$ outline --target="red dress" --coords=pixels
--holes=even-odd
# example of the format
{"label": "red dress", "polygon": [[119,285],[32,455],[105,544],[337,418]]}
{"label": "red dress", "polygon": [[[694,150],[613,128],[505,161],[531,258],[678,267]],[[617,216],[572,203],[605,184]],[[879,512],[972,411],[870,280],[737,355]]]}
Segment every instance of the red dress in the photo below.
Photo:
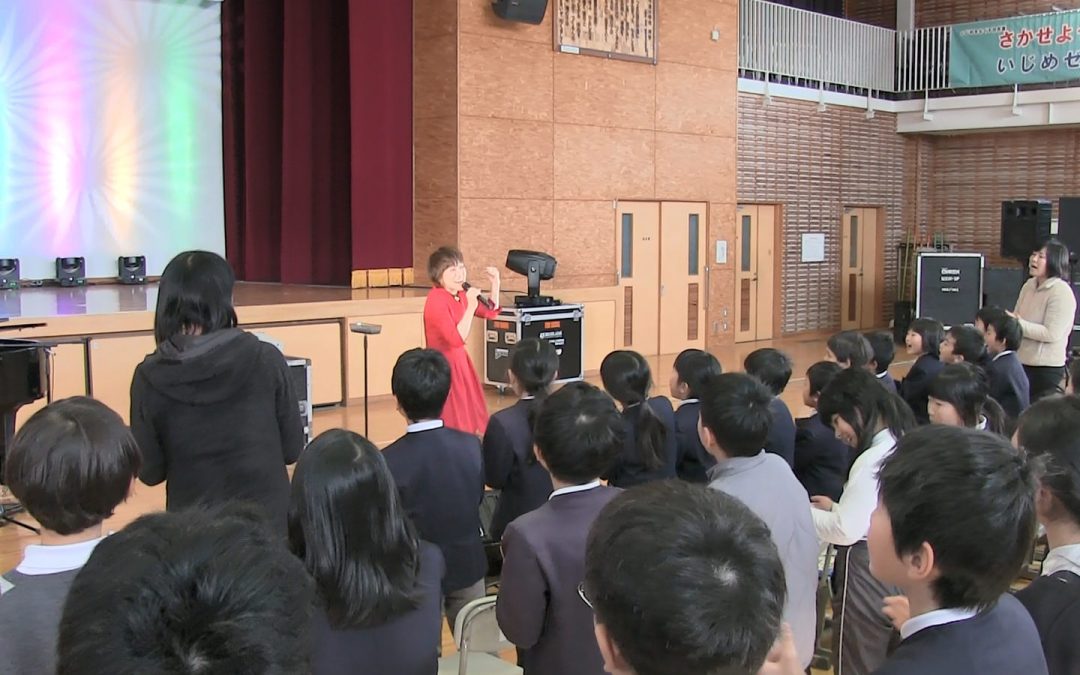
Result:
{"label": "red dress", "polygon": [[[457,328],[466,311],[467,305],[466,293],[462,291],[455,296],[440,286],[429,291],[424,308],[424,328],[427,347],[438,351],[444,355],[449,363],[451,375],[451,386],[442,417],[445,426],[474,434],[484,434],[489,417],[486,402],[477,372]],[[498,310],[490,310],[479,303],[474,315],[483,318],[492,318],[498,315]]]}

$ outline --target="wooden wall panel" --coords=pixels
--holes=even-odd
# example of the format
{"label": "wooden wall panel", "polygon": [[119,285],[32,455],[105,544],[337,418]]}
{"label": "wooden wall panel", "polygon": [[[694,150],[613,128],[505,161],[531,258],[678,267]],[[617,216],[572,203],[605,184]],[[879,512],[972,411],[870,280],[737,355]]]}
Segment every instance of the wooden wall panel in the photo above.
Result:
{"label": "wooden wall panel", "polygon": [[[915,18],[916,26],[923,27],[984,20],[1051,12],[1055,11],[1054,6],[1071,7],[1076,4],[1056,2],[1052,0],[917,0]],[[851,20],[896,29],[896,0],[846,0],[845,5],[845,16]]]}

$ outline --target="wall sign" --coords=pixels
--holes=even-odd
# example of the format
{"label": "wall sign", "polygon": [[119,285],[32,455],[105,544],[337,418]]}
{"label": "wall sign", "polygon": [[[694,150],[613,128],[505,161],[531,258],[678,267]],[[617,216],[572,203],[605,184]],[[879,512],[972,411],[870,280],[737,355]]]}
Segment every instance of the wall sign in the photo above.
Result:
{"label": "wall sign", "polygon": [[657,0],[557,0],[555,23],[555,48],[563,52],[587,54],[653,63],[657,61]]}

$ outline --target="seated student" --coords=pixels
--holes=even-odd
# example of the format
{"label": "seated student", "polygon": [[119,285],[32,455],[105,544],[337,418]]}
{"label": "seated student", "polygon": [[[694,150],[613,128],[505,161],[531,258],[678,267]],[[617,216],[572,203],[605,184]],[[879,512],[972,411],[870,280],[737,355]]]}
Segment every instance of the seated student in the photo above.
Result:
{"label": "seated student", "polygon": [[1009,437],[1012,431],[1007,426],[1005,414],[1001,406],[990,396],[987,378],[982,369],[967,361],[947,364],[930,384],[928,410],[930,423],[986,430]]}
{"label": "seated student", "polygon": [[892,393],[898,393],[897,383],[891,375],[888,370],[895,357],[895,345],[892,333],[887,331],[874,331],[865,335],[872,348],[873,356],[871,363],[871,370],[886,388]]}
{"label": "seated student", "polygon": [[302,673],[309,672],[309,626],[314,597],[313,584],[300,561],[284,547],[276,530],[269,529],[262,513],[253,504],[232,504],[146,515],[101,542],[74,581],[63,612],[58,645],[58,675],[80,675],[154,673],[227,673],[239,675]]}
{"label": "seated student", "polygon": [[102,523],[127,496],[140,467],[141,456],[133,438],[120,416],[100,402],[83,396],[56,401],[31,416],[17,433],[5,459],[5,483],[41,528],[40,543],[26,546],[21,564],[0,578],[0,672],[11,675],[55,673],[56,640],[65,597],[77,573],[103,538]]}
{"label": "seated student", "polygon": [[523,341],[516,346],[511,357],[509,372],[510,385],[519,398],[517,403],[490,416],[483,440],[485,478],[488,485],[501,491],[490,528],[494,540],[500,539],[507,524],[519,516],[540,506],[546,501],[552,490],[551,478],[546,469],[538,463],[533,452],[533,428],[536,409],[547,395],[558,371],[559,362],[555,347],[549,342],[531,338]]}
{"label": "seated student", "polygon": [[766,523],[776,546],[784,569],[787,599],[783,618],[791,627],[803,669],[809,667],[813,654],[816,635],[816,600],[819,547],[811,516],[806,506],[809,500],[808,494],[782,459],[763,450],[772,418],[769,408],[772,397],[770,392],[754,378],[738,372],[718,376],[706,384],[702,393],[700,432],[703,444],[718,463],[710,473],[713,480],[708,486],[737,498]]}
{"label": "seated student", "polygon": [[483,461],[480,441],[476,436],[444,426],[440,416],[450,388],[450,368],[445,358],[435,350],[413,348],[400,356],[392,372],[391,388],[400,410],[409,422],[406,434],[386,448],[383,455],[392,474],[405,511],[417,529],[419,537],[440,547],[446,566],[442,586],[445,613],[450,627],[454,627],[457,614],[469,602],[484,596],[487,561],[481,537],[479,507],[484,491]]}
{"label": "seated student", "polygon": [[789,357],[778,349],[764,348],[750,353],[744,361],[744,371],[764,384],[773,396],[768,405],[772,420],[764,447],[765,451],[780,456],[790,467],[794,467],[795,439],[795,422],[790,410],[780,397],[789,382],[792,372],[792,363]]}
{"label": "seated student", "polygon": [[939,349],[939,356],[942,363],[947,364],[965,362],[981,366],[987,361],[984,336],[976,328],[966,325],[953,325],[945,333]]}
{"label": "seated student", "polygon": [[1002,310],[983,311],[979,310],[985,321],[985,339],[990,360],[986,367],[990,388],[990,395],[999,402],[1009,417],[1015,421],[1030,404],[1030,384],[1022,365],[1016,353],[1022,339],[1022,331],[1019,321]]}
{"label": "seated student", "polygon": [[[850,464],[849,458],[850,454],[849,448],[836,436],[831,424],[816,413],[796,421],[796,430],[794,468],[795,476],[810,495],[824,495],[835,501],[840,499]],[[803,402],[808,407],[816,409],[821,392],[843,369],[836,363],[822,361],[814,364],[807,370],[803,394]]]}
{"label": "seated student", "polygon": [[583,601],[595,611],[595,636],[603,656],[605,672],[615,675],[685,675],[711,673],[752,675],[760,669],[779,635],[785,599],[784,570],[767,526],[753,512],[735,498],[703,486],[667,480],[625,492],[608,504],[594,523],[588,538],[584,581],[579,590]]}
{"label": "seated student", "polygon": [[1042,399],[1034,404],[1021,416],[1016,440],[1032,459],[1038,481],[1035,503],[1038,519],[1045,529],[1049,551],[1043,563],[1041,576],[1015,595],[1031,613],[1039,632],[1051,675],[1074,675],[1080,663],[1080,643],[1076,639],[1080,632],[1080,397],[1067,396]]}
{"label": "seated student", "polygon": [[844,370],[821,392],[817,408],[823,419],[831,420],[833,428],[844,443],[853,449],[854,459],[840,500],[835,502],[825,496],[812,496],[812,515],[819,540],[836,545],[837,553],[834,568],[833,623],[833,653],[838,672],[847,675],[868,675],[883,663],[893,638],[892,626],[881,611],[884,598],[895,595],[895,589],[886,586],[871,575],[866,540],[870,519],[878,498],[877,472],[882,460],[893,452],[896,441],[916,425],[911,410],[897,394],[890,393],[868,372],[857,370]]}
{"label": "seated student", "polygon": [[929,318],[920,318],[914,320],[908,330],[905,341],[908,354],[917,357],[908,373],[899,384],[899,393],[908,404],[913,412],[919,424],[929,424],[927,405],[929,384],[943,366],[939,358],[939,352],[943,328],[940,322]]}
{"label": "seated student", "polygon": [[896,451],[883,460],[879,474],[880,498],[871,520],[869,542],[871,571],[881,582],[899,587],[909,600],[911,617],[901,627],[902,641],[877,673],[881,675],[1008,675],[1048,673],[1037,630],[1027,610],[1007,592],[1028,554],[1035,532],[1034,480],[1029,465],[1002,437],[975,430],[951,427],[934,427],[916,430],[900,439]]}
{"label": "seated student", "polygon": [[620,405],[626,431],[623,449],[601,477],[615,487],[628,487],[650,481],[676,477],[677,443],[675,433],[675,415],[670,400],[664,396],[648,397],[652,384],[651,371],[646,360],[637,352],[622,350],[609,353],[601,363],[600,373],[604,388]]}
{"label": "seated student", "polygon": [[867,337],[855,331],[849,330],[832,335],[827,342],[826,351],[824,360],[836,363],[843,368],[853,368],[868,369],[873,360],[874,354],[872,346]]}
{"label": "seated student", "polygon": [[503,537],[504,561],[496,610],[500,631],[518,647],[519,662],[526,675],[588,675],[601,673],[603,664],[592,631],[592,615],[579,599],[577,589],[584,574],[586,540],[591,525],[604,506],[620,492],[618,488],[602,486],[598,477],[621,449],[625,434],[621,418],[610,397],[588,383],[579,382],[568,384],[550,397],[540,408],[536,426],[536,451],[538,460],[550,470],[555,489],[547,503],[510,523]]}
{"label": "seated student", "polygon": [[437,546],[420,540],[401,506],[394,482],[381,452],[368,439],[341,428],[321,433],[303,452],[294,473],[289,517],[289,548],[298,556],[315,582],[317,599],[312,625],[312,672],[316,675],[344,674],[357,675],[430,675],[437,671],[442,624],[441,583],[446,566]]}
{"label": "seated student", "polygon": [[974,326],[977,331],[986,338],[986,328],[989,323],[989,319],[996,313],[1005,311],[1002,308],[994,306],[983,306],[977,311]]}
{"label": "seated student", "polygon": [[676,471],[679,478],[692,482],[708,483],[707,471],[716,463],[701,444],[698,432],[698,420],[700,413],[700,393],[706,381],[721,374],[722,368],[718,360],[710,353],[696,349],[686,349],[676,357],[670,381],[670,392],[672,397],[681,401],[675,413],[675,427],[677,442],[677,454]]}

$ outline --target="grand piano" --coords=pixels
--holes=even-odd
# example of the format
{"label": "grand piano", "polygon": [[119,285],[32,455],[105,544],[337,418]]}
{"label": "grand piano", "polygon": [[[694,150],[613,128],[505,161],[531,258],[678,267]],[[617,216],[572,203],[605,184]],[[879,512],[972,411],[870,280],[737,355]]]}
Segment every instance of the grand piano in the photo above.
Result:
{"label": "grand piano", "polygon": [[[48,347],[40,342],[16,339],[0,339],[0,418],[3,426],[0,438],[0,484],[3,483],[4,461],[14,436],[16,414],[21,407],[46,396],[48,389]],[[5,496],[0,494],[0,526],[10,523],[36,531],[32,527],[11,518],[12,514],[22,509],[17,503],[8,502]]]}

